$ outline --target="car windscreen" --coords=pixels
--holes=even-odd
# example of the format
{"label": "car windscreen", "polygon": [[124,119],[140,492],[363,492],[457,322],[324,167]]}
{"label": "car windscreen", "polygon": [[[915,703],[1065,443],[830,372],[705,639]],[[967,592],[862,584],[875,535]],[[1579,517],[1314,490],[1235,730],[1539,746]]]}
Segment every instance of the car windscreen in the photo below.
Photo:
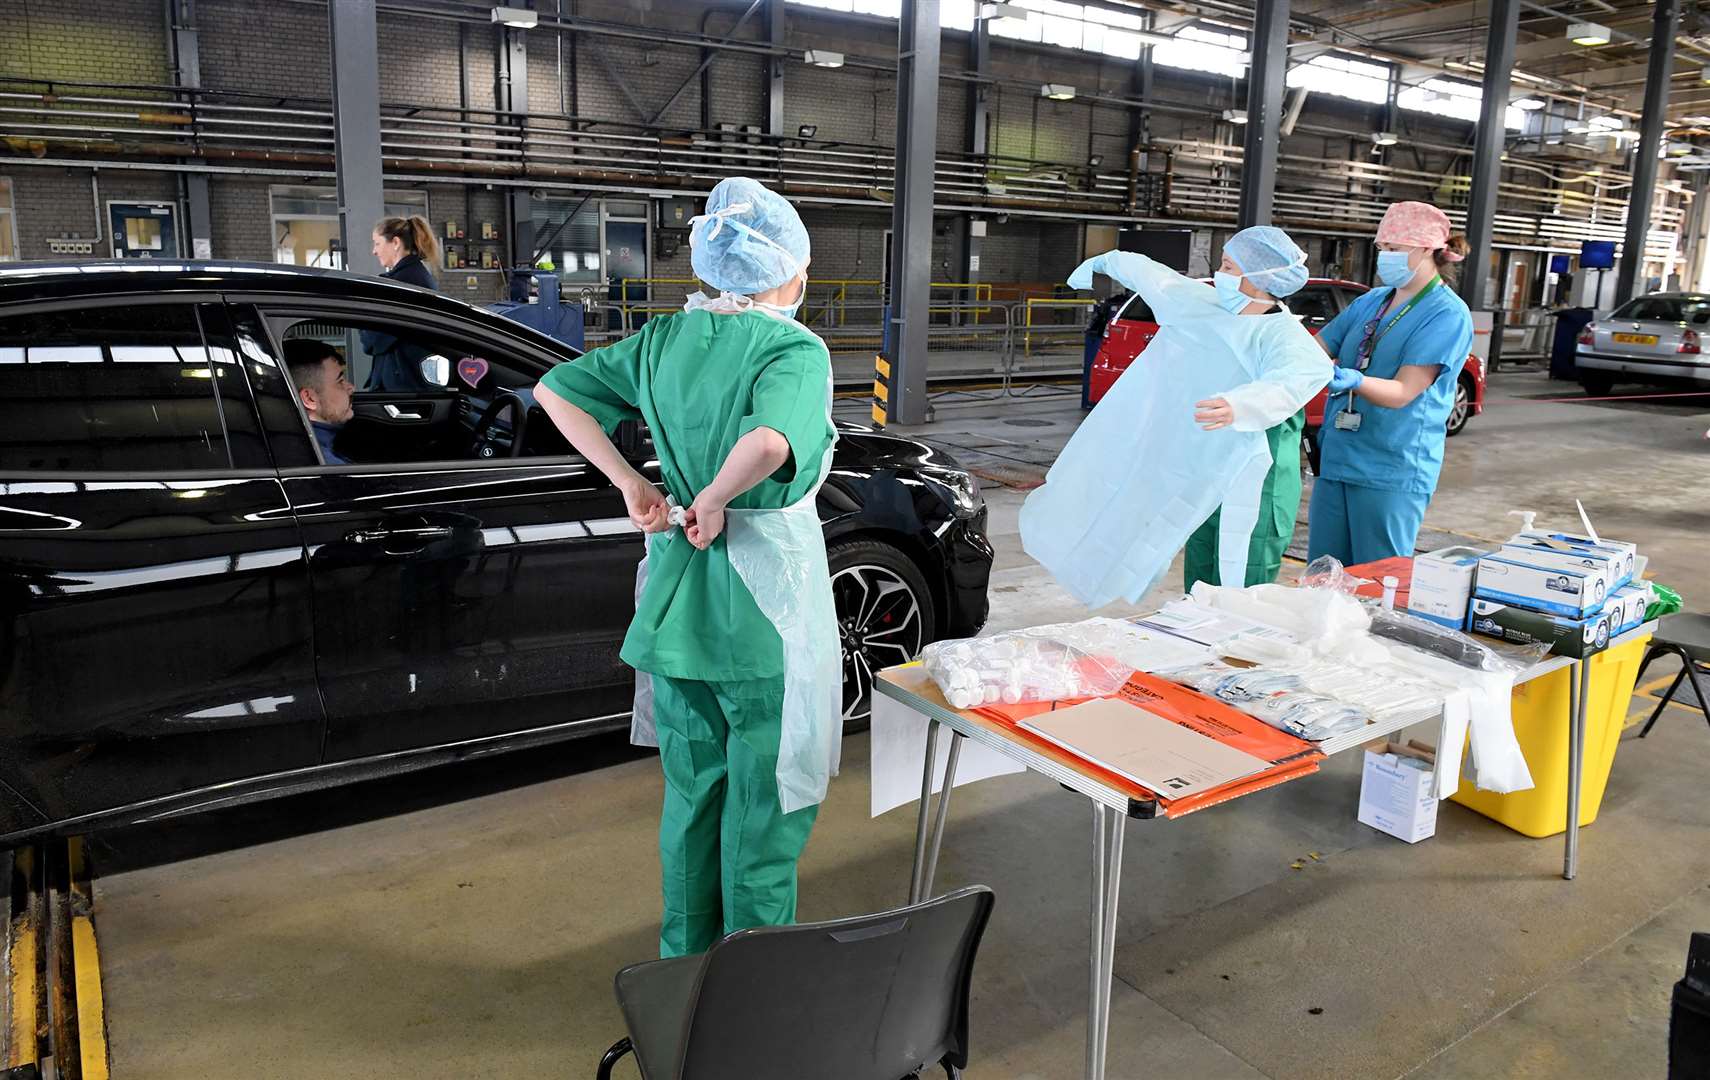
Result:
{"label": "car windscreen", "polygon": [[1660,321],[1667,322],[1690,322],[1703,315],[1710,314],[1710,296],[1669,297],[1665,296],[1638,297],[1617,309],[1611,317],[1616,320]]}
{"label": "car windscreen", "polygon": [[[1131,300],[1118,302],[1121,321],[1155,322],[1155,315],[1145,301],[1137,295],[1133,295]],[[1126,302],[1125,308],[1121,305]]]}

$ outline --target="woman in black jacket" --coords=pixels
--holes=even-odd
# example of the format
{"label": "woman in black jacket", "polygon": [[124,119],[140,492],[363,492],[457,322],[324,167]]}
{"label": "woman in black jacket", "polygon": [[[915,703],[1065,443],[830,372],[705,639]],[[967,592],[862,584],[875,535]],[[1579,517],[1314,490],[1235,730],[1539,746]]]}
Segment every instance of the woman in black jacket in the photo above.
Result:
{"label": "woman in black jacket", "polygon": [[[406,218],[390,217],[382,219],[373,230],[373,253],[382,265],[384,277],[426,289],[437,290],[437,282],[428,264],[438,261],[439,246],[426,219],[418,215]],[[361,336],[364,348],[372,358],[373,364],[364,390],[415,393],[437,389],[425,378],[420,362],[429,355],[429,350],[380,331],[364,331]]]}

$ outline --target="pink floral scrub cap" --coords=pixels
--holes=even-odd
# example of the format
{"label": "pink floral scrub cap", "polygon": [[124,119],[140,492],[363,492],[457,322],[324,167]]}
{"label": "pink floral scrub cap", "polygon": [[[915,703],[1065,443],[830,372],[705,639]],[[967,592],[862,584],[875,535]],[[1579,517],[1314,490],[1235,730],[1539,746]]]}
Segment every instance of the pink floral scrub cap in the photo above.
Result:
{"label": "pink floral scrub cap", "polygon": [[[1429,203],[1411,201],[1394,203],[1387,210],[1378,228],[1377,242],[1425,248],[1435,251],[1445,249],[1451,233],[1451,224],[1445,213]],[[1463,255],[1444,250],[1444,255],[1449,261],[1460,262]]]}

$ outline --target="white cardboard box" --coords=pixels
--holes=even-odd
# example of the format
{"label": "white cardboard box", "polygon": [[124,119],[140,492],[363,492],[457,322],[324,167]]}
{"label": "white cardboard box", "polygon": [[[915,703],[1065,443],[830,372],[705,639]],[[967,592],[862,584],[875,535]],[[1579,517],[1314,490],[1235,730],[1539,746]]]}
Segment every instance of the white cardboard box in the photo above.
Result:
{"label": "white cardboard box", "polygon": [[1415,557],[1407,610],[1435,622],[1458,630],[1464,626],[1474,587],[1475,573],[1479,558],[1489,552],[1465,546],[1452,546]]}
{"label": "white cardboard box", "polygon": [[1608,555],[1614,558],[1617,576],[1616,585],[1622,585],[1632,580],[1638,571],[1636,547],[1633,543],[1602,538],[1595,542],[1588,537],[1574,534],[1539,530],[1523,531],[1511,537],[1507,543],[1554,548],[1558,550],[1582,550]]}
{"label": "white cardboard box", "polygon": [[[1378,742],[1366,746],[1358,814],[1360,822],[1409,843],[1415,843],[1434,835],[1440,802],[1434,793],[1434,757],[1430,753],[1396,743]],[[1425,762],[1426,768],[1415,768],[1400,762],[1405,757]]]}
{"label": "white cardboard box", "polygon": [[1608,575],[1571,569],[1545,567],[1519,561],[1520,556],[1506,547],[1479,560],[1475,588],[1475,598],[1578,620],[1602,610],[1609,591]]}

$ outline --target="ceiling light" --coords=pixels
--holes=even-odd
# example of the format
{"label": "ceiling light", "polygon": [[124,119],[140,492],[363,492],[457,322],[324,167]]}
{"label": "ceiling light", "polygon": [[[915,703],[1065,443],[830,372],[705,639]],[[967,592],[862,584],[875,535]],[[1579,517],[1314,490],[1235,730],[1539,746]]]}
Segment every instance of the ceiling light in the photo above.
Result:
{"label": "ceiling light", "polygon": [[538,26],[538,13],[530,9],[517,7],[499,6],[491,10],[491,21],[511,28],[530,29]]}
{"label": "ceiling light", "polygon": [[1526,97],[1513,102],[1513,106],[1525,111],[1537,111],[1546,108],[1546,102],[1536,98]]}
{"label": "ceiling light", "polygon": [[1608,116],[1598,116],[1590,119],[1590,124],[1593,129],[1612,131],[1620,130],[1625,127],[1625,122],[1618,117]]}
{"label": "ceiling light", "polygon": [[1666,147],[1666,152],[1668,156],[1675,157],[1685,157],[1691,155],[1696,151],[1692,144],[1684,142],[1669,142]]}
{"label": "ceiling light", "polygon": [[804,54],[804,61],[810,65],[828,68],[841,68],[845,62],[845,57],[843,53],[829,50],[807,50]]}
{"label": "ceiling light", "polygon": [[1023,20],[1027,18],[1027,10],[1015,4],[996,2],[998,3],[984,3],[980,5],[977,17],[978,21],[989,21],[998,19],[1009,18]]}
{"label": "ceiling light", "polygon": [[1229,123],[1237,125],[1245,125],[1248,121],[1248,115],[1245,110],[1237,109],[1228,109],[1223,111],[1222,118]]}
{"label": "ceiling light", "polygon": [[1710,85],[1710,66],[1700,67],[1699,78],[1702,85]]}
{"label": "ceiling light", "polygon": [[1611,32],[1607,26],[1589,22],[1580,22],[1569,25],[1567,32],[1568,39],[1577,45],[1591,47],[1608,44],[1611,40]]}
{"label": "ceiling light", "polygon": [[1103,159],[1103,155],[1091,155],[1088,160],[1088,168],[1098,168],[1102,163]]}
{"label": "ceiling light", "polygon": [[814,139],[817,133],[817,125],[805,124],[798,127],[798,137],[802,139]]}
{"label": "ceiling light", "polygon": [[1052,100],[1063,101],[1073,100],[1076,96],[1076,90],[1074,86],[1065,84],[1048,84],[1041,85],[1040,92],[1041,96]]}
{"label": "ceiling light", "polygon": [[1682,118],[1685,123],[1697,126],[1710,126],[1710,116],[1702,115],[1695,115]]}
{"label": "ceiling light", "polygon": [[1389,146],[1396,145],[1399,140],[1398,136],[1394,133],[1381,131],[1372,133],[1370,137],[1372,142],[1378,146]]}

